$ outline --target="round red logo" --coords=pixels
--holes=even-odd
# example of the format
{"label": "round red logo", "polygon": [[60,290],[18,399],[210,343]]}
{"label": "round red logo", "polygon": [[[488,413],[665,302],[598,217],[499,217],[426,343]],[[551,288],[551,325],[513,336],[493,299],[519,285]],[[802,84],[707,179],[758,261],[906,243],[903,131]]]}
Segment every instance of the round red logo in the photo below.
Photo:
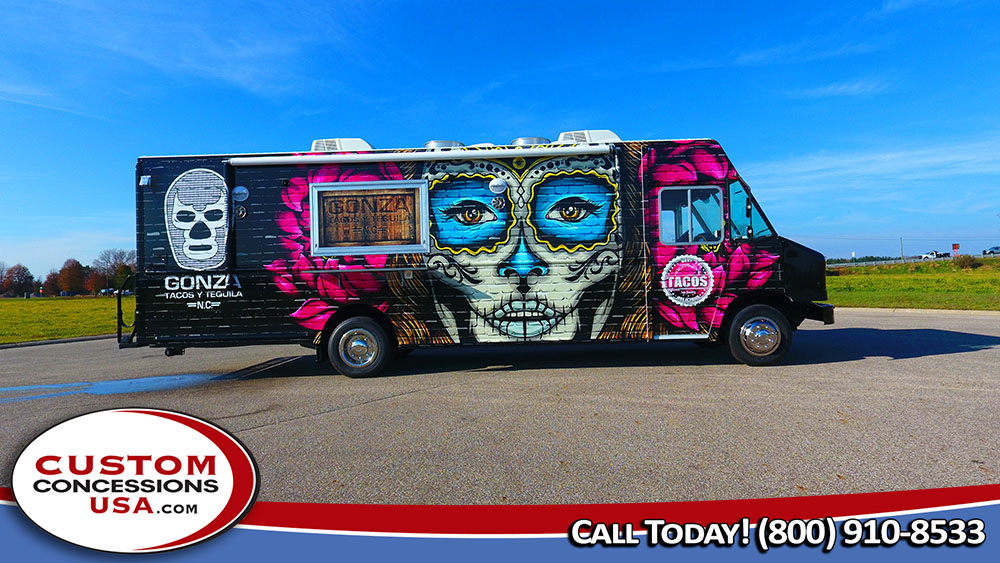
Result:
{"label": "round red logo", "polygon": [[673,258],[665,267],[661,276],[661,285],[665,294],[673,303],[683,306],[694,306],[704,301],[710,296],[714,286],[714,277],[711,269],[707,263],[699,257],[694,255],[684,255]]}
{"label": "round red logo", "polygon": [[117,553],[147,553],[181,548],[208,539],[236,524],[252,506],[259,487],[258,469],[248,451],[232,436],[208,422],[176,412],[138,408],[101,411],[76,417],[55,426],[40,435],[25,448],[14,465],[12,487],[16,502],[32,522],[59,538],[84,547]]}

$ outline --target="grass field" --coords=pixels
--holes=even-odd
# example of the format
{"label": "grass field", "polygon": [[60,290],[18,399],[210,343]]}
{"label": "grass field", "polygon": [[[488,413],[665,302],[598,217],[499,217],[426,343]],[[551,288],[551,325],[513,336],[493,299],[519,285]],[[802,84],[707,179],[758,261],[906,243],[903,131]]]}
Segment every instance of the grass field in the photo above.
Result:
{"label": "grass field", "polygon": [[950,260],[880,266],[852,267],[832,269],[827,278],[829,302],[837,306],[858,307],[886,307],[944,309],[1000,310],[1000,258],[978,259],[981,265],[975,268],[963,269]]}
{"label": "grass field", "polygon": [[[17,299],[0,299],[0,344],[115,333],[116,329],[116,320],[117,310],[116,299],[111,297],[51,297],[47,298]],[[135,306],[134,296],[121,299],[125,313],[125,322],[131,323]]]}
{"label": "grass field", "polygon": [[[827,279],[829,302],[837,306],[850,307],[868,307],[991,310],[1000,310],[1000,258],[980,259],[981,265],[970,269],[959,268],[950,260],[920,263],[831,269]],[[116,299],[107,297],[0,299],[0,344],[114,333],[116,326]],[[134,297],[125,297],[123,303],[127,322],[131,324],[134,308]]]}

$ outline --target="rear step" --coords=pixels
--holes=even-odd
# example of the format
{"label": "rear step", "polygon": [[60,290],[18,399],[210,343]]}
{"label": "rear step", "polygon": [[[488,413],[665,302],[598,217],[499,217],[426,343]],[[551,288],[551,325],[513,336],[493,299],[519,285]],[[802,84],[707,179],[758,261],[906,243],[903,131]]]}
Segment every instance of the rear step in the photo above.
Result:
{"label": "rear step", "polygon": [[[116,293],[117,301],[117,341],[120,349],[138,347],[134,341],[135,331],[135,318],[131,324],[127,324],[123,322],[122,295],[129,282],[134,278],[134,273],[125,278]],[[123,338],[122,332],[122,328],[133,328],[132,332]]]}

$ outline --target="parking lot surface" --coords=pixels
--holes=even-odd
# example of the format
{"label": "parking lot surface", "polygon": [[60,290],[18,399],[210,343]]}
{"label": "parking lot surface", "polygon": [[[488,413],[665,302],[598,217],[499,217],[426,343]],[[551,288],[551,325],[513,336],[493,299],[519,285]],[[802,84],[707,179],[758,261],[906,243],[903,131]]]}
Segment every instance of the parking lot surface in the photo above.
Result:
{"label": "parking lot surface", "polygon": [[180,411],[204,418],[232,432],[251,450],[261,468],[261,500],[344,503],[473,504],[608,503],[703,500],[867,492],[1000,483],[1000,314],[839,309],[835,326],[805,322],[783,366],[754,368],[734,363],[724,351],[680,343],[590,344],[423,349],[397,361],[383,378],[350,380],[315,362],[311,350],[292,345],[190,350],[182,357],[166,358],[160,349],[118,350],[112,339],[0,350],[0,485],[8,487],[15,457],[32,438],[55,423],[82,413],[117,407],[153,407]]}

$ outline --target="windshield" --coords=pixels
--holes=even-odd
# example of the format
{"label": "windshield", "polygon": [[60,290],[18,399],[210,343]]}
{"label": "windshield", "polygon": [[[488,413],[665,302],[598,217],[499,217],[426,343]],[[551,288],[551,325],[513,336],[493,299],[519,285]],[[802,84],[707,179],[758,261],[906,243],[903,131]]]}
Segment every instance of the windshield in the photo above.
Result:
{"label": "windshield", "polygon": [[[745,240],[772,237],[775,233],[762,211],[745,184],[740,181],[730,183],[730,216],[729,227],[731,238],[735,240]],[[747,212],[749,204],[749,215]]]}

